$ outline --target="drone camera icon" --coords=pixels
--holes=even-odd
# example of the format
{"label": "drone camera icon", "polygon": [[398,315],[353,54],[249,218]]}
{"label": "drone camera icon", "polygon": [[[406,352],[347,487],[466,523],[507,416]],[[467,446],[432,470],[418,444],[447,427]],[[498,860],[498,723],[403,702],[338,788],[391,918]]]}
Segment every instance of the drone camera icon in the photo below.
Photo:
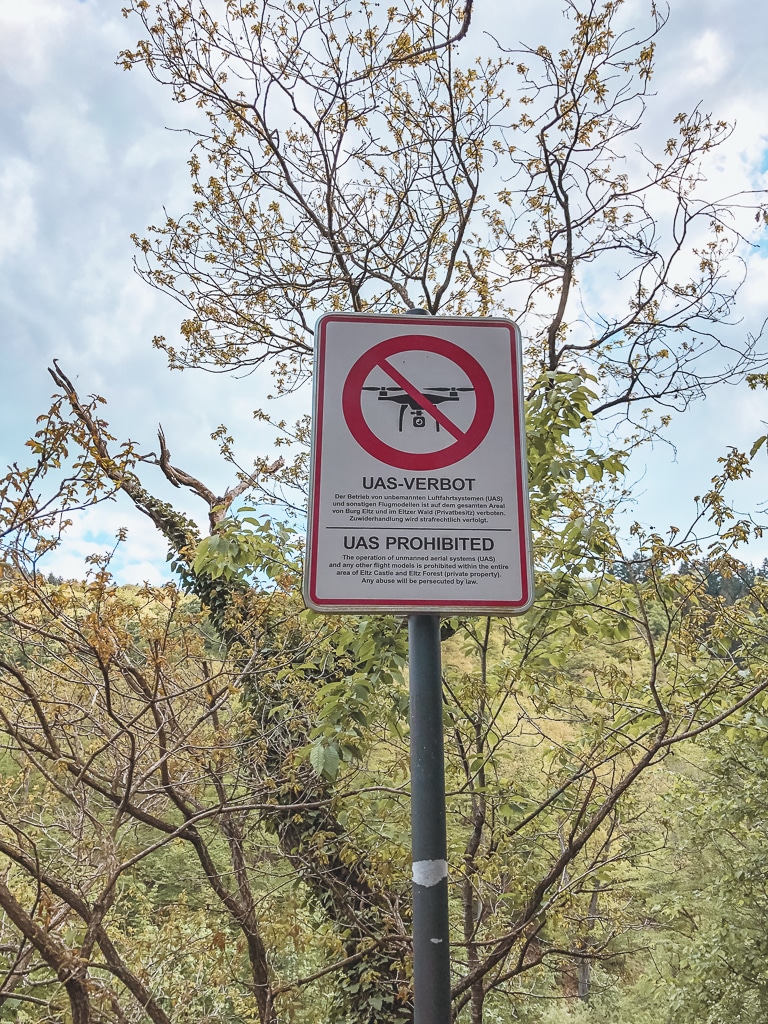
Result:
{"label": "drone camera icon", "polygon": [[[400,406],[398,420],[398,432],[402,433],[406,411],[410,411],[412,417],[410,425],[416,429],[425,428],[427,420],[425,411],[419,401],[399,386],[364,386],[361,390],[369,392],[378,392],[378,401],[392,402]],[[431,403],[436,406],[446,402],[459,402],[462,392],[474,392],[474,387],[432,387],[424,388],[421,393]],[[440,432],[440,423],[435,419],[435,430]]]}

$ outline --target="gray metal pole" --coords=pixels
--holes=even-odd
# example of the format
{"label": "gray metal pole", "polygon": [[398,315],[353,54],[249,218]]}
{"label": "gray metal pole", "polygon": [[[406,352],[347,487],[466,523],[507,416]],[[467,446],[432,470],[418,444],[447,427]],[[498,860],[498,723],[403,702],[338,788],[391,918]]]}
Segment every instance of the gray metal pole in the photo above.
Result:
{"label": "gray metal pole", "polygon": [[412,833],[414,968],[414,1024],[451,1024],[451,1003],[444,755],[440,635],[440,618],[433,614],[411,614],[409,620],[410,737]]}

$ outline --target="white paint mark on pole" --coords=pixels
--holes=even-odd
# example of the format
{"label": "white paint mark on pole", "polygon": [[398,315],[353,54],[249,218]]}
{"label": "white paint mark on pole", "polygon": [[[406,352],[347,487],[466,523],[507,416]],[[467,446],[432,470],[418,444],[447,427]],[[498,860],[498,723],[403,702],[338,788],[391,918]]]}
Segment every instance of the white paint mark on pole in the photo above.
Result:
{"label": "white paint mark on pole", "polygon": [[448,873],[448,865],[446,860],[426,860],[414,862],[412,866],[412,877],[415,884],[427,887],[431,887],[438,884],[442,879],[447,877]]}
{"label": "white paint mark on pole", "polygon": [[430,941],[434,944],[440,944],[444,941],[443,940],[442,938],[436,938],[432,937]]}

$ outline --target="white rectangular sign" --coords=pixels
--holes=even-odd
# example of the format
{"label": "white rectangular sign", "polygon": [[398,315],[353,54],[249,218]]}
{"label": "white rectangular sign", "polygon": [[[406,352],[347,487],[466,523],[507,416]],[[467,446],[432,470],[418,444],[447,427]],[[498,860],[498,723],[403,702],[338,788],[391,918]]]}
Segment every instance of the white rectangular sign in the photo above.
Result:
{"label": "white rectangular sign", "polygon": [[322,316],[316,329],[314,414],[308,537],[304,586],[305,602],[316,611],[519,613],[531,605],[533,591],[524,434],[520,336],[516,325],[503,319],[437,318],[413,315],[391,316],[344,313]]}

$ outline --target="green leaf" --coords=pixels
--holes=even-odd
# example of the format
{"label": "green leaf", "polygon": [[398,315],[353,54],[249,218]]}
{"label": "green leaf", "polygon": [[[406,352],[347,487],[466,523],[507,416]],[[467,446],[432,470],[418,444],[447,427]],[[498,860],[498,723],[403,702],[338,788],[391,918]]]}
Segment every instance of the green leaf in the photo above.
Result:
{"label": "green leaf", "polygon": [[750,450],[750,457],[753,458],[757,453],[765,444],[768,439],[768,435],[763,435],[756,440],[753,444]]}
{"label": "green leaf", "polygon": [[340,755],[338,749],[335,744],[324,748],[323,767],[322,773],[331,781],[336,780],[340,765]]}
{"label": "green leaf", "polygon": [[322,776],[325,762],[325,748],[320,744],[312,745],[309,758],[311,764],[317,774]]}

